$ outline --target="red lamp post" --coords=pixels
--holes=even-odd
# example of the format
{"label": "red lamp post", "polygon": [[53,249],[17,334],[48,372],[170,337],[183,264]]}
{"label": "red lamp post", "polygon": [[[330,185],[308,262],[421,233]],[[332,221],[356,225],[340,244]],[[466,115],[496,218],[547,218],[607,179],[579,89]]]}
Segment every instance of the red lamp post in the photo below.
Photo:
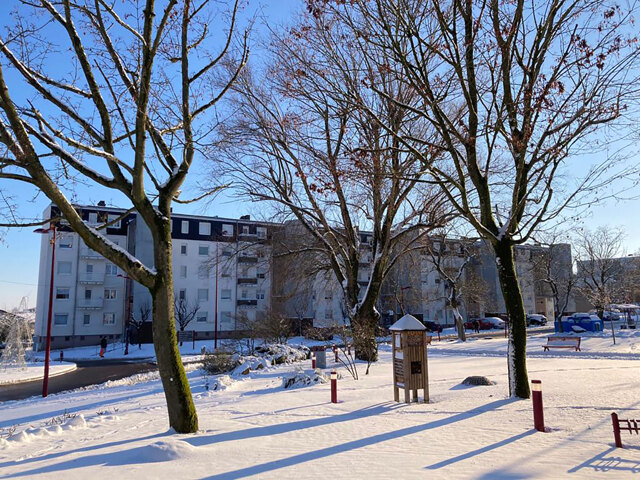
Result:
{"label": "red lamp post", "polygon": [[126,275],[120,274],[116,276],[125,279],[125,295],[124,316],[125,320],[123,322],[125,345],[124,355],[128,355],[129,351],[129,345],[130,341],[129,336],[129,329],[130,321],[132,314],[132,304],[133,300],[131,292],[131,286],[130,282],[131,278]]}
{"label": "red lamp post", "polygon": [[216,248],[215,271],[215,276],[214,299],[215,299],[214,304],[214,351],[217,350],[218,338],[218,266],[219,260],[218,249],[219,245],[216,241]]}
{"label": "red lamp post", "polygon": [[44,372],[42,396],[47,398],[48,392],[48,384],[50,356],[51,336],[52,319],[53,299],[54,270],[55,264],[56,232],[55,224],[51,223],[49,228],[41,228],[34,230],[35,233],[46,234],[52,231],[53,235],[51,240],[52,250],[50,282],[48,310],[47,329],[45,352],[45,365]]}

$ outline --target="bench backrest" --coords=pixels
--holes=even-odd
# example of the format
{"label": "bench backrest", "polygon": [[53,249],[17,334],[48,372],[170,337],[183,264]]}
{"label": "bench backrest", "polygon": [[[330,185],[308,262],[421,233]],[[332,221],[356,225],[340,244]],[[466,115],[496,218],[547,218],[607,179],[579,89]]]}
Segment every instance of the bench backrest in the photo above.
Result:
{"label": "bench backrest", "polygon": [[547,342],[548,344],[557,345],[566,345],[571,346],[575,345],[579,346],[581,341],[581,337],[548,337]]}

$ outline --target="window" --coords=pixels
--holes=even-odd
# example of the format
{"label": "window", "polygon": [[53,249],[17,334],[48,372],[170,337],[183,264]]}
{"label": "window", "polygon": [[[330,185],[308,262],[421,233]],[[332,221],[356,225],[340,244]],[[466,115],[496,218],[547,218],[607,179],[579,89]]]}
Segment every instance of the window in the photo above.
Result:
{"label": "window", "polygon": [[198,253],[199,255],[204,256],[208,256],[209,254],[209,247],[207,246],[199,246]]}
{"label": "window", "polygon": [[441,283],[441,279],[439,278],[435,278],[435,284],[439,284]]}
{"label": "window", "polygon": [[94,225],[96,225],[98,222],[98,216],[96,212],[91,212],[93,213],[89,213],[89,221],[88,219],[89,224]]}
{"label": "window", "polygon": [[231,290],[229,289],[222,289],[221,292],[221,299],[231,299]]}
{"label": "window", "polygon": [[260,300],[264,300],[265,296],[265,294],[264,290],[258,290],[256,294],[256,299]]}
{"label": "window", "polygon": [[68,288],[57,288],[56,291],[56,299],[69,299],[70,297],[70,289]]}
{"label": "window", "polygon": [[105,266],[105,274],[109,276],[116,276],[118,272],[116,265],[109,263],[108,262]]}
{"label": "window", "polygon": [[[107,218],[108,218],[108,223],[114,222],[113,224],[108,227],[111,228],[117,229],[121,228],[121,220],[117,218],[121,216],[120,215],[114,214],[109,214]],[[119,220],[115,221],[117,219],[118,219]]]}
{"label": "window", "polygon": [[243,224],[242,229],[242,234],[245,235],[249,235],[249,226],[244,226]]}
{"label": "window", "polygon": [[246,290],[242,290],[241,294],[241,298],[243,299],[247,299],[248,297],[248,291]]}
{"label": "window", "polygon": [[92,290],[90,289],[85,289],[84,293],[84,297],[86,300],[90,300],[92,297]]}
{"label": "window", "polygon": [[67,325],[68,321],[68,314],[55,314],[54,317],[54,324],[57,325]]}
{"label": "window", "polygon": [[62,237],[59,241],[58,246],[59,248],[64,249],[68,249],[72,248],[72,243],[71,239],[63,238]]}
{"label": "window", "polygon": [[188,234],[189,232],[189,221],[184,220],[184,221],[181,222],[181,233],[184,234]]}
{"label": "window", "polygon": [[83,325],[90,325],[90,318],[91,318],[90,314],[84,314],[83,319]]}
{"label": "window", "polygon": [[187,278],[187,266],[185,265],[181,265],[180,268],[180,278]]}
{"label": "window", "polygon": [[87,264],[85,268],[86,273],[93,273],[94,269],[93,271],[94,265],[92,264]]}
{"label": "window", "polygon": [[200,265],[198,269],[198,278],[201,279],[207,279],[209,275],[209,273],[208,269],[206,265]]}
{"label": "window", "polygon": [[187,255],[187,246],[186,244],[182,244],[180,247],[180,251],[181,255]]}
{"label": "window", "polygon": [[198,301],[202,302],[207,301],[208,301],[208,289],[198,289]]}
{"label": "window", "polygon": [[71,262],[58,262],[57,265],[57,273],[60,274],[71,274]]}
{"label": "window", "polygon": [[186,289],[180,289],[179,292],[179,300],[186,300]]}
{"label": "window", "polygon": [[257,252],[257,257],[260,258],[264,258],[265,254],[263,249],[258,249]]}
{"label": "window", "polygon": [[229,224],[223,224],[222,229],[222,235],[225,236],[232,236],[233,234],[233,225]]}
{"label": "window", "polygon": [[241,273],[241,277],[243,278],[247,278],[249,276],[249,272],[248,268],[242,268]]}
{"label": "window", "polygon": [[117,290],[115,289],[105,289],[104,292],[104,299],[107,300],[111,300],[116,299],[117,294]]}
{"label": "window", "polygon": [[225,267],[222,271],[221,276],[224,277],[230,277],[230,272],[228,267]]}
{"label": "window", "polygon": [[262,227],[257,227],[256,231],[258,239],[265,239],[266,237],[266,228]]}
{"label": "window", "polygon": [[257,274],[257,278],[264,279],[265,277],[265,273],[262,271],[258,271]]}
{"label": "window", "polygon": [[222,252],[222,256],[225,257],[230,257],[232,254],[231,250],[227,249],[224,249]]}
{"label": "window", "polygon": [[199,222],[199,234],[205,236],[209,236],[211,233],[211,224],[207,222]]}
{"label": "window", "polygon": [[330,291],[325,291],[324,299],[327,300],[332,300],[332,292]]}
{"label": "window", "polygon": [[103,325],[114,325],[115,323],[115,313],[104,313],[103,316]]}
{"label": "window", "polygon": [[196,316],[196,321],[199,322],[207,322],[208,320],[208,312],[198,312]]}
{"label": "window", "polygon": [[333,319],[333,311],[331,310],[326,310],[325,313],[324,318],[328,320]]}
{"label": "window", "polygon": [[221,323],[224,324],[231,324],[232,322],[232,316],[231,312],[221,312]]}

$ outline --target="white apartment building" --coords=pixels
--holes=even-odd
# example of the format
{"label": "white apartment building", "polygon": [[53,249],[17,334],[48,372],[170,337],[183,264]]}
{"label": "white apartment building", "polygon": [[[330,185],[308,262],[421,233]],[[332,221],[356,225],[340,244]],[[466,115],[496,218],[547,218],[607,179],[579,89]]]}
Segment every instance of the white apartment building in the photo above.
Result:
{"label": "white apartment building", "polygon": [[[226,338],[235,331],[237,320],[243,316],[253,319],[269,310],[271,282],[270,261],[271,257],[270,236],[271,225],[252,221],[247,217],[232,219],[176,214],[172,219],[174,285],[176,297],[199,307],[195,317],[184,330],[196,332],[196,338],[213,338],[217,320],[218,338]],[[53,289],[52,346],[56,348],[96,344],[104,335],[110,340],[120,340],[124,338],[128,317],[138,318],[143,310],[151,307],[151,298],[146,288],[130,279],[114,265],[87,247],[77,234],[62,224],[58,226],[55,255]],[[153,253],[151,235],[145,224],[123,210],[101,206],[77,206],[85,221],[95,226],[123,217],[120,221],[106,228],[107,237],[130,252],[148,266],[153,267]],[[42,235],[39,280],[34,341],[37,348],[42,348],[46,337],[52,254],[51,235]],[[144,341],[150,341],[152,318],[143,329]],[[53,206],[45,209],[44,218],[57,215],[57,209]]]}

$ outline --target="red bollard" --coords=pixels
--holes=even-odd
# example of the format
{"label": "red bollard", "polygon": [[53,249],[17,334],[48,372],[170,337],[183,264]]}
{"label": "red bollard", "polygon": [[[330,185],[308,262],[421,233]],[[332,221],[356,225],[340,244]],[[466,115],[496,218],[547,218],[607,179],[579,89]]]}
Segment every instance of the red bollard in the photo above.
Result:
{"label": "red bollard", "polygon": [[612,419],[614,435],[615,444],[617,448],[623,448],[623,445],[621,440],[620,429],[619,421],[617,413],[613,412],[611,415]]}
{"label": "red bollard", "polygon": [[333,346],[333,350],[335,358],[335,362],[337,363],[339,361],[338,356],[338,350],[336,346],[334,344]]}
{"label": "red bollard", "polygon": [[438,336],[438,341],[441,341],[441,338],[440,331],[437,332]]}
{"label": "red bollard", "polygon": [[330,377],[331,379],[331,402],[334,403],[338,403],[337,396],[337,371],[333,370]]}
{"label": "red bollard", "polygon": [[316,370],[316,357],[315,353],[312,353],[311,359],[312,361],[312,369]]}
{"label": "red bollard", "polygon": [[532,396],[533,406],[534,422],[534,426],[536,430],[541,432],[545,432],[542,395],[541,382],[540,380],[532,380]]}

